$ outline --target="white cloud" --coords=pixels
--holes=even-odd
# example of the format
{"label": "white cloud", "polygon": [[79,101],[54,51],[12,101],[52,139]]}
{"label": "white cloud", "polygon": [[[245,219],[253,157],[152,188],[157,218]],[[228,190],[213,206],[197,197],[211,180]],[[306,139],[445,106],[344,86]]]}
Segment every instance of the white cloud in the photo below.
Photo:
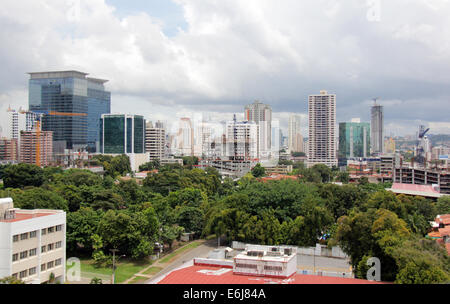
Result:
{"label": "white cloud", "polygon": [[[114,8],[101,0],[80,0],[80,8],[71,6],[75,1],[47,0],[37,1],[15,0],[3,0],[0,9],[0,62],[4,68],[0,71],[0,100],[2,108],[8,103],[26,106],[27,71],[77,69],[111,81],[106,85],[112,92],[113,110],[140,113],[144,112],[152,120],[159,119],[170,120],[174,112],[210,111],[230,115],[234,112],[241,113],[244,105],[258,99],[271,104],[279,117],[285,118],[288,112],[305,112],[307,95],[325,88],[338,95],[338,111],[344,120],[353,117],[369,117],[368,99],[381,95],[389,112],[387,123],[396,124],[400,121],[407,124],[417,120],[441,122],[450,94],[450,18],[450,2],[444,0],[422,1],[382,1],[381,22],[368,22],[367,17],[368,8],[365,1],[353,0],[344,1],[328,0],[305,1],[289,0],[272,1],[266,0],[175,0],[183,9],[188,28],[171,37],[164,36],[163,21],[143,12],[118,18]],[[20,101],[15,97],[20,90]],[[438,127],[445,133],[446,127]]]}

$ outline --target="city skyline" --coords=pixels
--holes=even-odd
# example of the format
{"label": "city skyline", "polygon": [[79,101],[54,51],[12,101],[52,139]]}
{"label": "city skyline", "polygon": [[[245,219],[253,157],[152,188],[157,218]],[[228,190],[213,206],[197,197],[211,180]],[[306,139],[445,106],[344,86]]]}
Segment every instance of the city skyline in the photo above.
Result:
{"label": "city skyline", "polygon": [[[360,117],[362,121],[370,121],[369,110],[373,96],[381,96],[379,103],[385,107],[385,135],[410,135],[410,126],[427,123],[433,133],[450,133],[450,126],[445,109],[450,95],[448,84],[450,59],[446,47],[446,35],[440,31],[448,29],[446,16],[450,9],[449,4],[437,1],[433,4],[399,1],[383,3],[379,22],[368,18],[369,6],[359,1],[349,1],[344,4],[334,1],[317,1],[313,4],[284,1],[275,8],[269,1],[213,3],[179,0],[162,5],[160,1],[81,1],[65,1],[46,0],[45,4],[5,1],[0,11],[0,23],[9,35],[0,37],[9,47],[1,58],[5,69],[0,72],[0,117],[4,122],[6,109],[10,104],[14,109],[25,105],[28,98],[26,73],[47,70],[80,70],[110,80],[107,87],[113,96],[111,103],[113,113],[143,114],[149,120],[169,121],[175,115],[188,112],[203,112],[220,117],[242,112],[242,106],[256,99],[273,107],[274,119],[280,120],[282,130],[286,133],[289,113],[299,113],[306,123],[307,95],[325,89],[339,96],[337,107],[337,122],[348,121],[353,117]],[[302,124],[302,135],[307,135],[306,124]],[[7,40],[11,35],[17,43]],[[401,9],[404,15],[395,14]],[[98,23],[105,24],[100,30]],[[413,14],[420,11],[420,16]]]}

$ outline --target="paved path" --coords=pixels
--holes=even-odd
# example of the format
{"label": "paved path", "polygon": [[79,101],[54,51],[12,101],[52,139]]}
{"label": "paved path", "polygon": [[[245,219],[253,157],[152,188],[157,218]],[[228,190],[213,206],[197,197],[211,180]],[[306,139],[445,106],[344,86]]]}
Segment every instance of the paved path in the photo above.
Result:
{"label": "paved path", "polygon": [[[203,258],[207,257],[209,252],[217,247],[217,240],[213,239],[213,240],[206,241],[201,245],[184,253],[177,257],[170,264],[166,264],[164,268],[158,273],[153,276],[151,280],[146,281],[145,284],[155,284],[161,280],[167,274],[175,269],[184,267],[192,265],[192,260],[195,258]],[[152,266],[158,266],[156,263]]]}

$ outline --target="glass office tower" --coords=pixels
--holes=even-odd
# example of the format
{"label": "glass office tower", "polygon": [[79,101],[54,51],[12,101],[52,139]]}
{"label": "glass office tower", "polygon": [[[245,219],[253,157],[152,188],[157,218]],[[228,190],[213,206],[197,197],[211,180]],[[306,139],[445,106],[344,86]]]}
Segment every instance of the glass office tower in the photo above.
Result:
{"label": "glass office tower", "polygon": [[74,150],[85,149],[95,152],[97,146],[99,146],[99,122],[102,113],[110,113],[110,92],[105,91],[104,84],[108,81],[92,78],[85,77],[89,74],[76,71],[63,71],[59,72],[48,72],[30,73],[29,88],[29,107],[30,111],[39,111],[54,112],[53,114],[49,113],[44,115],[42,119],[42,131],[53,131],[53,144],[55,153],[63,153],[65,148]]}
{"label": "glass office tower", "polygon": [[342,159],[357,157],[368,157],[370,153],[370,123],[360,122],[344,122],[339,124],[339,158]]}
{"label": "glass office tower", "polygon": [[100,152],[103,154],[140,154],[145,153],[144,149],[145,139],[145,120],[143,116],[137,115],[113,114],[105,114],[101,116],[100,127]]}

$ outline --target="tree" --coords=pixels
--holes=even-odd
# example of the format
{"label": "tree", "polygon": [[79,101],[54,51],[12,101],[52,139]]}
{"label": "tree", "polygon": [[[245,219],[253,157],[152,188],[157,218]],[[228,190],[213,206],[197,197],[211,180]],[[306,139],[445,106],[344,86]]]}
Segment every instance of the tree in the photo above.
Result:
{"label": "tree", "polygon": [[252,168],[251,172],[254,177],[257,178],[261,177],[265,175],[265,168],[261,166],[262,165],[258,163],[254,168]]}
{"label": "tree", "polygon": [[14,194],[12,196],[16,207],[24,209],[46,209],[61,210],[68,211],[68,205],[67,201],[56,192],[46,190],[42,188],[30,188],[32,189],[25,190],[20,193]]}
{"label": "tree", "polygon": [[23,188],[29,186],[39,187],[43,184],[44,180],[44,174],[43,169],[35,165],[23,163],[18,164],[10,166],[5,169],[3,173],[3,182],[5,188]]}
{"label": "tree", "polygon": [[204,223],[203,219],[204,215],[201,209],[196,207],[182,206],[177,210],[177,216],[176,220],[178,224],[184,228],[186,232],[190,232],[196,235],[200,235],[203,229]]}
{"label": "tree", "polygon": [[323,183],[331,182],[332,180],[332,173],[331,169],[327,166],[323,164],[315,164],[311,169],[319,174]]}
{"label": "tree", "polygon": [[102,279],[95,277],[91,279],[90,284],[103,284]]}
{"label": "tree", "polygon": [[90,255],[95,248],[93,242],[92,237],[97,231],[99,222],[102,216],[102,211],[95,211],[91,208],[85,207],[81,207],[78,211],[74,212],[69,212],[67,215],[67,248],[69,252],[73,253],[82,251]]}
{"label": "tree", "polygon": [[436,210],[437,214],[441,215],[446,214],[450,214],[450,196],[443,196],[438,199],[436,205]]}
{"label": "tree", "polygon": [[26,284],[23,281],[14,277],[10,276],[10,277],[1,278],[0,281],[0,285],[3,284]]}
{"label": "tree", "polygon": [[294,157],[304,157],[307,155],[303,152],[291,152],[291,155]]}
{"label": "tree", "polygon": [[343,183],[344,184],[348,184],[349,182],[349,173],[347,172],[339,172],[337,176],[337,180]]}

